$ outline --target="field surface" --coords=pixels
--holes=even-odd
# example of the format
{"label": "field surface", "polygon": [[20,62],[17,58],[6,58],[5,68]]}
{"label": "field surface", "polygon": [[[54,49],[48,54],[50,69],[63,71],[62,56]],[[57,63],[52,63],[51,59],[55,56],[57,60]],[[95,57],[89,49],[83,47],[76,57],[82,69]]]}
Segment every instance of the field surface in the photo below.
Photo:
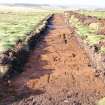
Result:
{"label": "field surface", "polygon": [[[89,11],[84,11],[84,13],[84,14],[80,14],[78,13],[74,13],[74,15],[71,15],[70,18],[70,22],[72,25],[73,26],[76,28],[76,32],[78,35],[79,36],[84,40],[91,46],[94,46],[95,45],[99,47],[99,50],[97,50],[101,53],[105,53],[104,48],[105,50],[105,43],[104,45],[105,39],[105,32],[104,34],[105,30],[105,21],[103,18],[102,20],[102,16],[99,20],[97,16],[93,17],[93,16],[95,13],[94,11],[91,15],[91,11],[89,16],[89,13],[86,17],[86,15],[83,15],[85,14]],[[101,14],[102,14],[102,12],[98,12]],[[104,44],[101,44],[102,43]]]}
{"label": "field surface", "polygon": [[45,33],[41,34],[43,36],[40,41],[30,55],[29,59],[25,66],[24,67],[24,72],[19,75],[7,83],[3,82],[1,86],[0,94],[1,98],[2,96],[0,105],[96,105],[99,99],[103,98],[105,95],[105,86],[104,81],[102,78],[98,77],[96,73],[94,68],[91,65],[90,59],[87,55],[86,51],[81,47],[78,41],[74,32],[74,29],[71,24],[69,25],[66,24],[64,14],[56,14],[49,23],[48,28]]}
{"label": "field surface", "polygon": [[26,35],[30,33],[29,32],[33,31],[36,28],[38,28],[37,24],[41,22],[41,20],[42,20],[49,15],[47,14],[49,13],[40,12],[42,13],[36,12],[32,12],[28,11],[22,12],[24,11],[20,12],[16,11],[12,12],[8,11],[10,12],[7,11],[7,12],[0,11],[0,52],[4,52],[8,50],[8,49],[12,49],[16,43],[16,41],[20,40],[21,39],[22,41],[26,39],[25,38],[28,36]]}
{"label": "field surface", "polygon": [[97,18],[101,18],[105,19],[105,11],[90,11],[82,10],[78,12],[87,16],[96,16]]}

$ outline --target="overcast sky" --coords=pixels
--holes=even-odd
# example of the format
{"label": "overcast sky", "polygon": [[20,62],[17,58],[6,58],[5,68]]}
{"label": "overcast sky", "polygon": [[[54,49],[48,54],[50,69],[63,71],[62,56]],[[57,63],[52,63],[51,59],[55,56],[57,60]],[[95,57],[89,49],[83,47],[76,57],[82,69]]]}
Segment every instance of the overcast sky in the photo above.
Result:
{"label": "overcast sky", "polygon": [[98,6],[105,7],[105,0],[0,0],[0,3],[26,3],[39,4],[49,4],[56,5],[54,4],[59,5],[86,5],[93,6],[91,5]]}

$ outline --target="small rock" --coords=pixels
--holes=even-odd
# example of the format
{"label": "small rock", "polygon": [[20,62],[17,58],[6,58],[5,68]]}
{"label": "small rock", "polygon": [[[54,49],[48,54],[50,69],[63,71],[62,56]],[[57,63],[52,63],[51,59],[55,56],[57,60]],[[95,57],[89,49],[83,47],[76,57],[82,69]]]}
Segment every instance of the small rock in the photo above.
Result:
{"label": "small rock", "polygon": [[68,100],[64,100],[64,103],[68,103],[69,101]]}

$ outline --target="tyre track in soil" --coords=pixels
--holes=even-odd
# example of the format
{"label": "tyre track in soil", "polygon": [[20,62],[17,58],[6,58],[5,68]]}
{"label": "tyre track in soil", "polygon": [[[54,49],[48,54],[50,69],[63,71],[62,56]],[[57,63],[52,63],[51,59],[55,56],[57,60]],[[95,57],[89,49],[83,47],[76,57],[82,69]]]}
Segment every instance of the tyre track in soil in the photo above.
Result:
{"label": "tyre track in soil", "polygon": [[75,36],[72,34],[74,29],[72,27],[68,27],[64,22],[64,18],[63,14],[55,14],[51,23],[51,27],[49,24],[49,30],[47,34],[44,38],[40,41],[32,52],[27,63],[24,68],[24,72],[17,77],[11,81],[11,94],[10,94],[2,101],[1,105],[95,105],[96,101],[105,96],[105,86],[104,81],[99,78],[95,76],[94,70],[90,65],[89,58],[88,58],[86,53],[83,48],[81,48]]}

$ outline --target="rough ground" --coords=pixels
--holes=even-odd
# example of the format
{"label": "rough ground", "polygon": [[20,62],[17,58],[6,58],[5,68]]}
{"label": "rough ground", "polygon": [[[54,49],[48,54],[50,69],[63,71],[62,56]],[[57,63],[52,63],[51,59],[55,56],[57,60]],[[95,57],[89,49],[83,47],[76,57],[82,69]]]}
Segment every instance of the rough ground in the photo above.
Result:
{"label": "rough ground", "polygon": [[5,84],[7,89],[8,86],[8,91],[4,88],[6,96],[5,96],[4,100],[1,101],[0,105],[95,105],[96,102],[101,98],[105,96],[105,85],[103,80],[97,76],[94,72],[95,70],[92,68],[86,53],[83,48],[81,48],[74,34],[73,33],[73,28],[65,24],[63,14],[59,14],[55,15],[49,26],[49,30],[48,31],[37,45],[33,51],[32,52],[27,63],[24,68],[24,72],[18,76],[13,79],[9,85]]}

